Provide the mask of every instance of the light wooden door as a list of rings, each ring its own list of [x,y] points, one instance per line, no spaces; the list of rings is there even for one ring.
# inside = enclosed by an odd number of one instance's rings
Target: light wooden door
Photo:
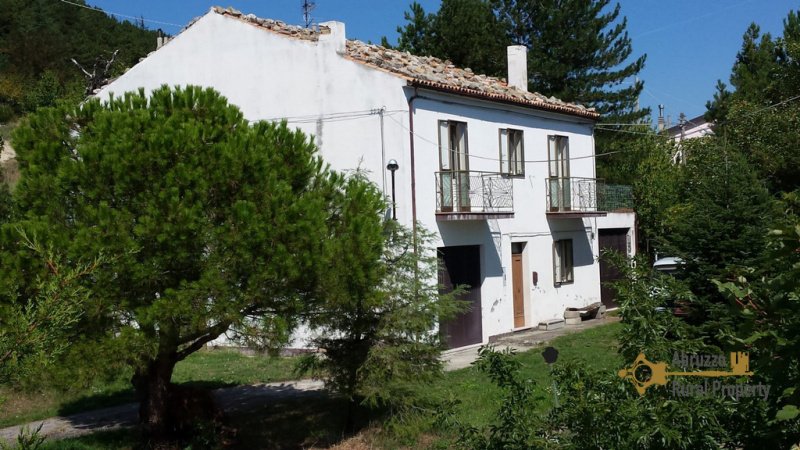
[[[525,326],[524,295],[523,288],[522,265],[522,254],[512,254],[512,275],[513,295],[514,327],[517,328]]]

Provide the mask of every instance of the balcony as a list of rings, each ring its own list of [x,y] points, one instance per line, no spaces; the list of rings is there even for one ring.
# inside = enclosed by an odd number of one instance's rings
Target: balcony
[[[634,206],[632,187],[628,185],[614,185],[602,183],[597,186],[598,207],[603,211],[612,212],[633,212]]]
[[[603,182],[593,178],[566,177],[562,178],[546,178],[547,214],[548,218],[578,218],[607,216],[606,212],[598,208],[598,185],[603,186]]]
[[[513,200],[513,180],[495,172],[463,171],[443,171],[435,173],[436,179],[436,214],[437,220],[478,220],[508,218],[514,217]]]

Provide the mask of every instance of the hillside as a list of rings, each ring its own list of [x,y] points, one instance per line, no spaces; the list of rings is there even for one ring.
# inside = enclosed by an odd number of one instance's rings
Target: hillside
[[[0,16],[0,124],[41,106],[52,105],[59,99],[81,100],[84,94],[85,82],[82,72],[71,61],[71,57],[90,70],[98,60],[107,61],[113,52],[119,50],[110,72],[111,76],[118,75],[156,47],[156,32],[145,28],[140,24],[119,21],[107,15],[56,0],[0,0],[0,8],[3,12]],[[76,3],[85,4],[84,0],[70,0]]]

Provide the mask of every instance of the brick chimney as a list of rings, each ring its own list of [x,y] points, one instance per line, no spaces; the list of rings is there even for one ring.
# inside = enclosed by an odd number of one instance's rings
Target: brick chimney
[[[331,21],[319,23],[320,29],[319,42],[327,45],[331,45],[338,54],[346,54],[346,38],[345,25],[343,22]]]
[[[527,47],[520,45],[507,46],[508,70],[508,85],[524,92],[528,91],[527,57]]]

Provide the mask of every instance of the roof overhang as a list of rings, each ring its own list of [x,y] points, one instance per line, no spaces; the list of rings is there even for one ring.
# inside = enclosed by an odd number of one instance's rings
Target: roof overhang
[[[409,86],[425,88],[458,95],[501,103],[525,107],[545,111],[576,116],[594,121],[600,120],[600,114],[594,111],[577,109],[573,107],[528,100],[505,95],[494,94],[472,89],[446,85],[439,83],[405,77]]]

